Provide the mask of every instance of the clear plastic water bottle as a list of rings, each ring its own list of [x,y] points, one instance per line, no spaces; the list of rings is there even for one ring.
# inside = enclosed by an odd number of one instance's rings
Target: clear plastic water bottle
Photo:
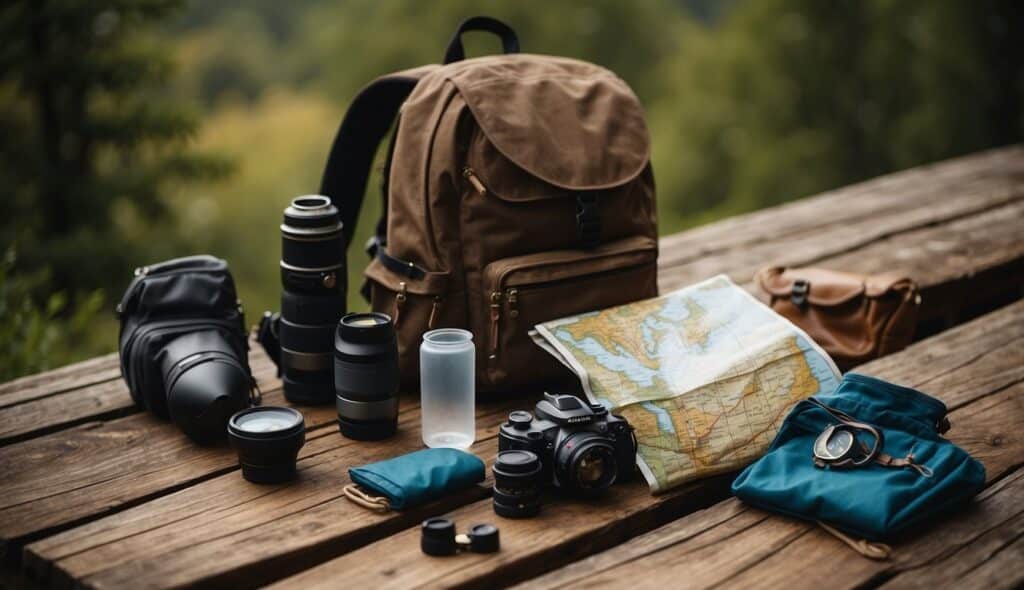
[[[470,331],[446,328],[433,330],[424,334],[420,350],[420,362],[422,438],[427,447],[443,447],[467,449],[475,440],[475,349]]]

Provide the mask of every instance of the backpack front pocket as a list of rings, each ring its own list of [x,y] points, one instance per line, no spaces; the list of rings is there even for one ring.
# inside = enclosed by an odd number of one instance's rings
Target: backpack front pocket
[[[562,250],[503,259],[489,264],[484,271],[484,314],[487,324],[485,341],[477,344],[482,356],[485,385],[516,386],[564,381],[569,375],[562,365],[533,342],[529,333],[538,323],[657,296],[656,270],[657,244],[653,238],[639,236],[616,241],[590,250]]]

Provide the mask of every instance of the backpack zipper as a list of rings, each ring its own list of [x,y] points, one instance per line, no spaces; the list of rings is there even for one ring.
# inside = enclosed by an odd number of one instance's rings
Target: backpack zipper
[[[399,326],[401,310],[407,298],[407,287],[406,282],[399,282],[399,291],[395,297],[395,301],[393,319],[393,323],[396,328]]]
[[[490,313],[491,327],[490,333],[491,337],[490,342],[490,351],[489,360],[493,361],[497,358],[500,324],[502,291],[493,291],[491,294]]]
[[[480,196],[485,196],[487,192],[486,186],[483,183],[472,168],[468,166],[464,166],[462,172],[463,177],[470,183]]]
[[[433,298],[433,302],[427,325],[428,330],[433,329],[441,308],[442,302],[441,296],[436,296]]]

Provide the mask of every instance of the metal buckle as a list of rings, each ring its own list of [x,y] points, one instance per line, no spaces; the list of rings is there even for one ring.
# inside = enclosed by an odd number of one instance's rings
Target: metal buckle
[[[807,302],[807,298],[810,290],[810,282],[805,279],[798,279],[794,281],[791,291],[791,301],[796,307],[801,308],[805,306]]]

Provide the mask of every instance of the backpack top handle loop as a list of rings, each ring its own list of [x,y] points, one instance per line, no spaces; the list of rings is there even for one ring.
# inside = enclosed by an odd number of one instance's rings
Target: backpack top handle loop
[[[501,38],[504,54],[519,53],[520,49],[517,35],[511,27],[503,22],[487,16],[474,16],[466,19],[459,25],[447,47],[443,64],[447,64],[460,61],[465,59],[465,53],[461,38],[462,33],[469,31],[481,31],[493,33]]]

